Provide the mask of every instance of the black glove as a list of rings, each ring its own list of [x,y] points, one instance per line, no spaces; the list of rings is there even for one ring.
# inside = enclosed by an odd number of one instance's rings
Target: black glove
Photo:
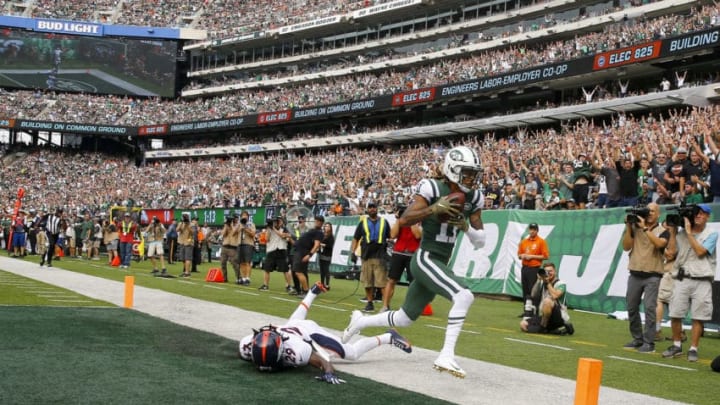
[[[323,381],[332,384],[342,384],[346,383],[346,381],[339,378],[338,377],[337,375],[332,372],[326,372],[317,377],[316,375],[315,379],[319,381]]]
[[[358,258],[357,257],[355,253],[351,253],[350,256],[350,261],[354,264],[356,263]]]
[[[455,217],[461,213],[461,206],[450,201],[449,196],[444,196],[440,198],[434,203],[429,207],[433,215],[446,215],[450,217]]]

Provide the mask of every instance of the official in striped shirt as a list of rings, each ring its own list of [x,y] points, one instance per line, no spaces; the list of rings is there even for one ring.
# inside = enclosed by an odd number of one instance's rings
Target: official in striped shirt
[[[52,260],[55,250],[55,246],[57,242],[60,231],[60,223],[63,213],[63,208],[57,208],[54,214],[48,214],[43,222],[41,220],[41,227],[44,226],[48,239],[48,248],[41,260],[40,266],[42,267],[47,262],[47,266],[51,268]]]

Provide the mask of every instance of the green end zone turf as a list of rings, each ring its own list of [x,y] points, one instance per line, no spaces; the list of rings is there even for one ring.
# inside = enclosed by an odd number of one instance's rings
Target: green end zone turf
[[[441,404],[445,402],[343,373],[341,377],[349,382],[343,385],[331,385],[313,380],[318,371],[308,368],[270,374],[256,372],[251,364],[237,359],[237,342],[208,333],[184,327],[133,311],[117,308],[62,308],[7,307],[0,309],[0,359],[0,403],[100,403],[104,404],[219,403],[281,403],[316,404],[321,403],[366,404],[379,401],[383,403]]]
[[[44,306],[72,306],[76,307],[97,306],[112,306],[112,304],[106,302],[93,299],[68,290],[0,270],[0,305],[21,305]]]

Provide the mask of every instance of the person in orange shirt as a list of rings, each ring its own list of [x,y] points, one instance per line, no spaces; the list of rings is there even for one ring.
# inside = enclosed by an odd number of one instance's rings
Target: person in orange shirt
[[[524,303],[524,311],[520,318],[532,312],[531,289],[537,280],[539,271],[544,260],[549,259],[549,250],[546,241],[538,235],[539,227],[537,223],[531,223],[528,227],[528,236],[519,243],[518,250],[518,258],[522,261],[521,280]]]

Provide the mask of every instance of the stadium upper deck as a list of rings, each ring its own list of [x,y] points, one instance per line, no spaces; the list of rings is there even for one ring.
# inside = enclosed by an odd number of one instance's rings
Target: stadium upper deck
[[[383,95],[395,94],[402,98],[419,94],[406,94],[426,87],[447,84],[462,86],[469,80],[480,81],[494,74],[521,71],[621,47],[715,27],[719,10],[709,5],[683,16],[673,14],[653,19],[646,17],[681,5],[686,8],[690,3],[684,0],[658,2],[631,9],[654,10],[636,18],[625,9],[618,14],[592,16],[587,12],[580,21],[571,21],[548,28],[501,37],[495,40],[446,49],[431,55],[417,55],[421,61],[413,62],[389,60],[364,72],[361,66],[332,78],[322,77],[311,78],[305,83],[297,84],[269,77],[245,90],[235,89],[217,97],[201,91],[197,100],[132,99],[125,97],[64,93],[16,92],[0,94],[0,118],[33,119],[54,122],[86,123],[132,127],[230,118],[253,114],[245,123],[265,117],[264,112],[280,112],[293,118],[292,108],[308,108]],[[558,102],[565,98],[577,98],[578,88],[566,93],[564,89],[617,78],[618,72],[597,71],[582,75],[575,82],[570,79],[552,80],[535,88],[560,89],[557,94],[548,98],[548,102]],[[685,61],[668,64],[670,59],[660,61],[666,66],[636,63],[620,73],[637,81],[646,81],[640,88],[649,89],[648,80],[658,82],[667,69],[681,68]],[[512,86],[482,93],[484,98],[497,97],[500,92],[528,91],[527,107],[538,101],[521,81]],[[446,111],[444,120],[459,112],[446,105],[454,99],[445,98],[443,103],[435,103],[435,109]],[[477,95],[460,92],[455,100],[474,108],[470,101]],[[574,41],[563,41],[553,36],[567,25],[564,35],[572,37]],[[428,117],[418,113],[413,120],[419,123]],[[635,65],[648,67],[643,72],[633,70]],[[377,115],[379,121],[387,119],[374,111],[369,116]],[[509,105],[501,95],[499,105]],[[206,127],[182,126],[190,130]],[[310,71],[296,77],[311,76]],[[412,115],[411,109],[407,106],[404,111]],[[233,87],[226,81],[221,87]],[[604,27],[603,32],[597,32],[598,27]],[[389,101],[384,109],[391,109]],[[308,118],[308,111],[301,112]],[[325,76],[327,72],[314,74]]]
[[[30,17],[82,21],[91,21],[142,26],[167,27],[188,27],[208,30],[213,38],[230,36],[240,33],[272,29],[334,14],[342,14],[363,8],[385,3],[390,0],[358,0],[337,2],[333,0],[300,1],[296,0],[285,1],[271,0],[248,1],[242,0],[208,0],[201,2],[186,0],[165,0],[161,2],[148,0],[135,1],[85,0],[66,2],[59,2],[51,0],[32,0],[28,1],[2,0],[0,4],[0,14],[6,14]]]

